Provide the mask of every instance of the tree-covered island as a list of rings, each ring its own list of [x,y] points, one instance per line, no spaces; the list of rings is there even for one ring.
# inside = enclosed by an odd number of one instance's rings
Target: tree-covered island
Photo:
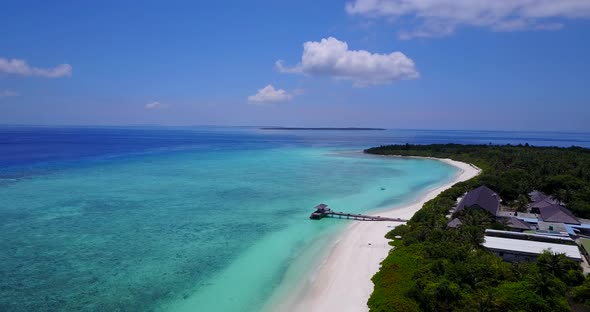
[[[502,200],[502,209],[513,209],[515,214],[526,209],[531,200],[529,193],[535,190],[542,191],[554,201],[568,208],[580,219],[590,219],[590,150],[578,147],[562,148],[552,147],[478,145],[406,145],[378,146],[364,151],[369,154],[447,158],[473,164],[483,170],[480,175],[470,180],[456,184],[425,204],[406,225],[400,225],[387,234],[394,248],[383,262],[380,270],[373,278],[375,287],[367,305],[374,311],[590,311],[590,277],[584,277],[580,264],[567,258],[563,254],[543,253],[535,261],[510,263],[505,261],[482,246],[485,229],[506,229],[506,224],[482,211],[465,209],[454,214],[461,222],[461,226],[454,229],[449,228],[449,210],[457,204],[457,199],[477,187],[485,185],[499,194]]]

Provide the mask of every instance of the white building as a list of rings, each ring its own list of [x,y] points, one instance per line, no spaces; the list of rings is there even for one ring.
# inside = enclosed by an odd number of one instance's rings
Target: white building
[[[541,238],[537,235],[534,235],[502,231],[486,230],[483,246],[489,250],[495,253],[506,261],[511,262],[533,261],[546,250],[555,253],[563,253],[568,258],[578,262],[582,262],[582,256],[578,247],[572,239],[563,237]]]

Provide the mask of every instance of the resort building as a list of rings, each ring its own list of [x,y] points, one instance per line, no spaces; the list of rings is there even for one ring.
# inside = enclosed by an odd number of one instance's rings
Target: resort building
[[[456,208],[451,210],[450,220],[447,224],[447,229],[456,229],[462,226],[462,220],[458,217],[452,218],[453,212],[458,212],[464,209],[478,209],[486,211],[510,231],[503,231],[487,229],[484,238],[483,246],[504,260],[510,262],[533,261],[545,251],[565,254],[567,258],[583,263],[583,258],[589,257],[590,242],[579,238],[590,238],[590,225],[588,220],[578,219],[572,212],[552,198],[538,191],[529,194],[533,202],[529,206],[530,212],[516,212],[511,209],[505,209],[501,207],[501,199],[495,192],[486,186],[481,186],[467,193],[459,199]],[[577,242],[584,246],[584,256],[583,257]],[[572,239],[577,237],[576,242]]]
[[[455,211],[458,212],[466,208],[471,209],[480,209],[489,212],[492,216],[497,216],[498,212],[500,208],[500,203],[501,199],[496,193],[486,186],[484,185],[472,190],[465,195],[460,202]]]
[[[530,211],[531,213],[540,214],[540,210],[546,207],[556,204],[551,201],[547,200],[542,200],[537,202],[529,204]]]
[[[540,209],[547,207],[548,206],[561,204],[559,202],[552,197],[545,194],[545,193],[536,190],[528,194],[531,200],[531,202],[529,205],[529,210],[533,213],[539,214],[540,213]]]
[[[549,222],[571,224],[580,224],[580,222],[573,214],[573,213],[566,208],[560,205],[554,204],[540,208],[540,212],[541,218],[544,222]]]
[[[588,221],[579,219],[568,209],[562,205],[554,198],[539,191],[534,191],[528,194],[531,200],[528,212],[514,212],[514,210],[503,210],[498,213],[496,217],[502,217],[506,218],[515,217],[529,226],[530,230],[534,230],[537,234],[557,236],[566,236],[571,235],[573,238],[573,233],[568,233],[567,225],[579,225]],[[518,226],[510,226],[514,224],[522,225],[517,221],[508,223],[510,229],[516,231],[527,231],[526,227]]]
[[[555,198],[535,189],[534,191],[530,192],[529,195],[530,200],[532,204],[537,203],[543,201],[548,201],[555,204],[559,204],[559,201],[555,199]]]
[[[492,230],[488,229],[485,233],[483,246],[493,252],[504,260],[510,262],[534,261],[540,255],[545,251],[549,251],[553,253],[563,253],[567,258],[578,262],[582,262],[582,256],[578,247],[573,240],[567,237],[552,237],[541,235]]]

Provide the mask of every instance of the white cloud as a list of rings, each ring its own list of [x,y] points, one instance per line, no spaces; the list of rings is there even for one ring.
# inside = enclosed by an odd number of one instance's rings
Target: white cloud
[[[19,94],[13,91],[9,90],[0,90],[0,98],[8,97],[12,97],[20,95]]]
[[[309,41],[303,44],[304,48],[301,61],[298,65],[291,67],[284,66],[282,60],[276,61],[276,66],[279,71],[285,73],[300,73],[318,76],[326,76],[353,81],[356,86],[364,86],[374,84],[384,84],[403,79],[413,79],[419,77],[419,73],[416,69],[413,61],[401,52],[393,52],[389,54],[383,54],[373,53],[363,50],[349,50],[347,43],[332,37],[317,42]]]
[[[30,66],[25,60],[15,59],[10,59],[0,58],[0,73],[17,75],[26,76],[34,76],[50,78],[58,78],[67,76],[71,76],[72,72],[72,66],[68,64],[61,64],[56,66],[52,68],[39,68]]]
[[[273,103],[287,101],[291,100],[294,97],[286,91],[282,89],[276,89],[270,84],[259,90],[256,94],[248,97],[248,101],[254,103]]]
[[[157,101],[155,101],[150,103],[149,103],[145,105],[145,108],[148,109],[162,109],[167,107],[168,106]]]
[[[438,37],[452,34],[460,26],[486,27],[496,31],[538,30],[555,30],[564,26],[558,21],[566,19],[590,18],[590,1],[586,0],[356,0],[346,4],[345,8],[348,14],[374,18],[382,17],[392,21],[405,22],[411,25],[418,25],[408,30],[399,31],[400,39],[409,39],[417,37]]]

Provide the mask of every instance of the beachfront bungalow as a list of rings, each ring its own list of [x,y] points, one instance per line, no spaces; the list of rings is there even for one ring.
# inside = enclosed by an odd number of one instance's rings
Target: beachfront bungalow
[[[466,208],[469,209],[480,209],[489,212],[492,216],[497,216],[500,209],[500,204],[501,200],[499,196],[492,190],[486,186],[483,185],[467,193],[461,200],[457,207],[456,212],[458,212]]]
[[[545,251],[549,251],[553,253],[563,253],[568,258],[578,262],[582,262],[582,256],[578,247],[573,240],[568,237],[550,237],[542,235],[493,230],[488,229],[485,233],[483,247],[493,252],[505,261],[512,262],[529,262],[534,260]]]

